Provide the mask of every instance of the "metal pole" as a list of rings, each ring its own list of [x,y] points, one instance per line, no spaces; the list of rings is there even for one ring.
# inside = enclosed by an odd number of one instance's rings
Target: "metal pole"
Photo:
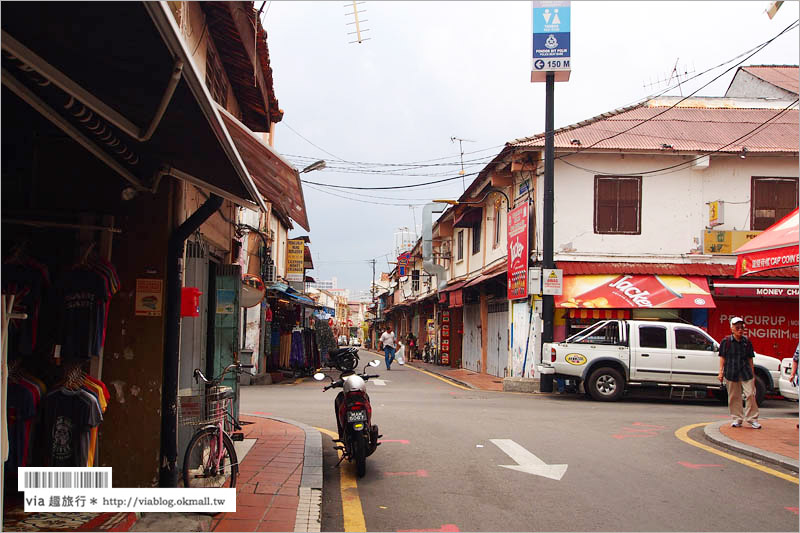
[[[545,161],[543,201],[543,268],[554,269],[553,251],[554,201],[554,72],[548,72],[546,76],[545,146]],[[552,295],[543,295],[542,308],[543,327],[542,342],[553,342],[554,300]],[[553,385],[552,374],[542,375],[540,386],[542,392],[551,392]]]

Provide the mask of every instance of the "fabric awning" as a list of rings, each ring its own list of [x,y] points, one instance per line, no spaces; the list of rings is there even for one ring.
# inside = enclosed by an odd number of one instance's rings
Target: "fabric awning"
[[[800,234],[800,218],[798,214],[799,210],[795,209],[794,211],[736,250],[734,254],[738,255],[735,276],[738,277],[757,272],[798,265],[800,258],[798,254],[798,238]]]
[[[166,2],[55,2],[47,4],[48,20],[57,20],[67,32],[54,32],[52,25],[42,24],[42,5],[26,2],[3,5],[3,50],[17,59],[4,55],[3,64],[9,75],[3,79],[4,109],[17,104],[34,106],[39,113],[65,132],[71,128],[87,142],[82,146],[99,158],[104,153],[104,162],[140,190],[149,190],[157,182],[152,177],[161,171],[194,184],[250,209],[267,209],[233,145],[194,61],[187,50]],[[106,145],[87,129],[89,125],[108,128],[116,138],[114,144]],[[180,66],[179,78],[162,117],[157,119],[162,99],[168,94],[168,81]],[[73,125],[76,112],[94,116],[93,123]],[[133,163],[114,164],[123,148]],[[142,133],[152,124],[155,128],[150,138]],[[106,24],[110,15],[125,24]],[[36,83],[37,77],[51,80],[49,84]]]
[[[315,301],[299,293],[287,285],[282,283],[276,283],[267,288],[268,291],[273,291],[278,294],[287,298],[296,303],[299,303],[311,307],[322,308],[322,306],[318,305]]]
[[[244,163],[259,192],[278,210],[296,222],[308,231],[309,226],[303,192],[298,171],[294,168],[268,145],[261,140],[248,128],[223,108],[218,106],[219,112]]]
[[[483,214],[483,207],[472,207],[465,210],[465,211],[455,217],[454,223],[454,227],[463,228],[472,227],[481,222]]]
[[[575,319],[597,319],[601,320],[614,319],[629,319],[631,314],[629,310],[589,309],[569,309],[569,317]]]
[[[601,308],[610,309],[641,308],[716,308],[705,278],[697,276],[619,275],[580,275],[578,276],[564,276],[563,293],[554,297],[556,306],[560,308]]]

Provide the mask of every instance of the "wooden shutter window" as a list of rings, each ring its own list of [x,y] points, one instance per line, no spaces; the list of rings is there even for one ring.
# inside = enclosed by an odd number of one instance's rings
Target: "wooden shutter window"
[[[595,203],[594,232],[600,234],[641,234],[641,177],[595,176]]]
[[[787,215],[798,206],[798,178],[768,177],[753,177],[751,184],[751,230],[764,230]]]

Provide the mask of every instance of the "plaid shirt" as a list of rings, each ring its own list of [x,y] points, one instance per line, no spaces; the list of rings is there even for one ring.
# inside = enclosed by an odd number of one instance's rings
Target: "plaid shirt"
[[[754,358],[754,351],[752,345],[747,337],[743,336],[738,342],[733,335],[729,335],[722,340],[719,351],[719,356],[725,359],[723,370],[723,375],[726,380],[731,381],[747,381],[754,378],[750,363],[750,359]]]

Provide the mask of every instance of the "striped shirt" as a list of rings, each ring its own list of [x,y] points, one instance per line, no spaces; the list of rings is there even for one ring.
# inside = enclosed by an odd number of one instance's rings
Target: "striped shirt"
[[[719,356],[724,358],[723,377],[729,381],[747,381],[754,378],[750,363],[750,359],[754,358],[754,351],[752,345],[747,337],[743,336],[738,342],[733,335],[729,335],[722,340],[719,350]]]

